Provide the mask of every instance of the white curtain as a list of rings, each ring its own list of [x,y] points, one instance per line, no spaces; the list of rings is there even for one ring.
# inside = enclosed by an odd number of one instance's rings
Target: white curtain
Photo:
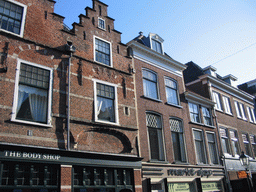
[[[46,122],[47,116],[47,90],[43,90],[36,88],[31,87],[23,85],[20,85],[19,88],[19,97],[18,101],[17,112],[19,111],[22,104],[25,100],[28,96],[29,97],[30,109],[33,120],[39,122]]]
[[[114,107],[113,100],[99,97],[97,99],[98,110],[97,113],[99,119],[105,120],[114,121]]]

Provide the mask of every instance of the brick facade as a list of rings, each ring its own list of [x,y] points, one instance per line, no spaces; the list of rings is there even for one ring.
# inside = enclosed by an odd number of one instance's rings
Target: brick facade
[[[48,163],[39,158],[46,154],[60,154],[59,162],[54,161],[53,165],[66,165],[60,167],[59,186],[58,191],[68,192],[74,189],[72,182],[72,163],[60,162],[70,158],[75,158],[73,164],[78,166],[101,167],[111,167],[117,169],[131,169],[138,168],[140,163],[137,148],[137,137],[138,133],[134,89],[134,78],[130,70],[132,63],[131,58],[127,57],[127,46],[121,42],[121,33],[114,29],[114,20],[107,15],[107,5],[97,0],[92,0],[93,8],[86,7],[86,15],[79,15],[79,23],[73,23],[73,29],[69,30],[63,26],[64,17],[54,13],[54,7],[55,1],[49,0],[16,0],[10,2],[6,2],[24,6],[25,21],[24,34],[18,35],[6,30],[0,30],[0,51],[3,58],[0,66],[1,70],[0,77],[0,112],[1,116],[0,129],[0,143],[6,146],[4,154],[10,153],[9,157],[4,156],[2,161],[15,161],[12,157],[20,158],[31,152],[31,157],[35,163]],[[48,95],[52,94],[50,101],[50,109],[47,107],[50,117],[46,123],[34,123],[30,121],[17,119],[18,110],[15,106],[19,85],[17,67],[23,63],[52,70],[52,86]],[[97,82],[113,86],[116,92],[115,98],[115,122],[106,122],[97,120],[96,105],[96,86]],[[95,52],[95,39],[99,39],[110,45],[110,66],[96,60]],[[74,54],[66,50],[68,41],[76,48]],[[70,149],[74,154],[69,153],[67,149],[67,140],[68,128],[70,132]],[[128,177],[132,177],[129,189],[135,191],[133,173]],[[100,28],[98,23],[99,17],[105,21],[105,29]],[[70,108],[69,125],[67,116],[68,110],[68,94],[70,98]],[[23,149],[18,148],[14,150],[12,145],[23,146]],[[36,154],[35,148],[40,148],[40,153]],[[93,163],[99,159],[102,159],[102,163]],[[17,160],[21,162],[28,160],[24,158]],[[68,79],[69,73],[70,66],[70,85]],[[85,156],[84,152],[93,154]],[[92,161],[87,161],[90,155]],[[82,163],[81,158],[88,163]],[[21,149],[22,153],[16,152]],[[137,177],[136,183],[140,182]],[[34,152],[37,161],[33,156]],[[63,155],[62,151],[67,151]]]

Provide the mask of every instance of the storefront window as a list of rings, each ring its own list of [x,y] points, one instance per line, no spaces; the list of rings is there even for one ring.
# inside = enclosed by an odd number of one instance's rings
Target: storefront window
[[[210,192],[214,191],[215,192],[222,192],[223,190],[221,182],[220,181],[218,182],[203,182],[202,184],[202,188],[203,192]]]
[[[74,169],[73,174],[74,192],[114,192],[118,191],[122,189],[129,189],[132,191],[133,188],[132,171],[131,169],[118,169],[104,168],[86,167],[74,166],[73,169]]]
[[[193,183],[168,183],[168,192],[191,192],[195,191],[195,187]]]
[[[0,162],[0,192],[25,192],[29,191],[38,192],[59,192],[59,173],[60,169],[59,165],[37,164],[26,163],[22,162],[23,163],[9,162]]]

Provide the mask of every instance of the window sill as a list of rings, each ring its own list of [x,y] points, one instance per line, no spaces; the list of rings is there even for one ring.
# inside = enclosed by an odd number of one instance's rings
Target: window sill
[[[204,124],[205,127],[213,128],[217,128],[216,127],[212,125],[208,125]]]
[[[101,30],[106,31],[106,28],[102,28],[98,26],[97,28]]]
[[[168,105],[182,109],[183,107],[180,105],[178,105],[166,102],[165,104]]]
[[[143,95],[142,98],[148,99],[154,101],[161,103],[162,103],[162,100],[157,99],[149,97]]]
[[[115,125],[119,126],[119,123],[106,121],[100,120],[95,120],[96,123],[107,124],[111,125]]]
[[[225,114],[230,116],[233,117],[235,116],[231,113],[225,113]]]
[[[201,123],[190,121],[190,123],[202,126],[205,126],[203,125],[205,124]]]
[[[215,108],[217,109],[214,109],[219,112],[224,113],[224,111],[220,109]]]
[[[54,127],[50,124],[45,124],[33,122],[21,120],[13,119],[12,118],[11,122],[18,123],[26,124],[34,126],[38,126],[47,128],[51,128]]]
[[[237,117],[237,119],[245,121],[249,121],[247,119],[243,119],[242,117]]]
[[[180,165],[191,165],[187,162],[175,161],[171,164]]]
[[[94,60],[94,62],[101,65],[107,67],[112,68],[114,67],[110,64],[111,65],[108,65],[104,63],[102,63],[98,61]]]
[[[170,162],[163,160],[164,161],[158,160],[150,160],[147,162],[152,163],[164,164],[168,164]]]

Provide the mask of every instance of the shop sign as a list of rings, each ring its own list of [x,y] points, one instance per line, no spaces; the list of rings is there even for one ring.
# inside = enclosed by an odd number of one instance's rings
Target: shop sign
[[[190,192],[190,187],[189,183],[168,183],[168,192]]]
[[[247,174],[246,171],[238,171],[237,174],[238,172],[238,177],[239,179],[246,178],[247,178]]]
[[[59,161],[61,157],[60,155],[48,154],[36,153],[28,152],[12,151],[4,151],[4,157],[20,158],[25,159],[42,160],[46,160]]]
[[[202,190],[205,191],[222,191],[222,187],[220,182],[203,182],[201,183],[202,187]]]
[[[193,176],[195,175],[203,177],[204,176],[208,177],[212,175],[212,170],[202,170],[204,169],[194,170],[193,168],[189,169],[187,168],[185,169],[170,169],[168,170],[168,174],[174,176]]]

